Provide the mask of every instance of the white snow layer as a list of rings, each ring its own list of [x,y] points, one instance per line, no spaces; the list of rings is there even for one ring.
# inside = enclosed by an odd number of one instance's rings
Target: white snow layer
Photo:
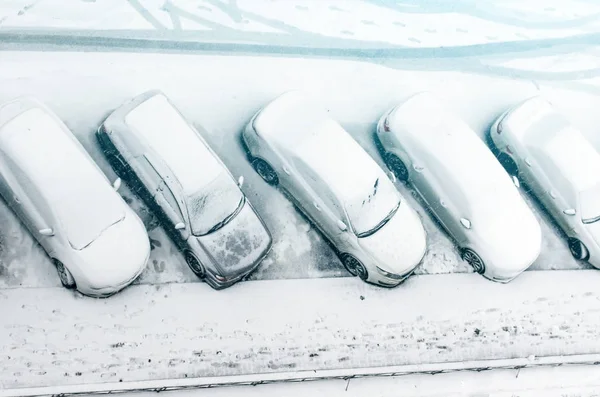
[[[597,287],[600,282],[600,271],[527,272],[509,284],[490,283],[476,274],[417,276],[408,280],[400,289],[382,289],[346,278],[311,280],[249,281],[221,292],[199,283],[133,286],[109,299],[99,300],[85,298],[61,288],[37,289],[7,289],[0,291],[0,313],[11,313],[0,317],[0,389],[9,388],[210,376],[323,369],[373,367],[377,366],[600,353],[600,295]]]
[[[303,278],[348,275],[327,244],[278,190],[266,185],[251,167],[239,142],[239,133],[256,111],[285,91],[302,89],[317,97],[330,113],[368,152],[380,165],[384,166],[373,142],[375,123],[384,112],[417,92],[429,89],[456,112],[482,137],[494,119],[511,106],[538,93],[547,97],[578,126],[596,148],[600,149],[600,136],[595,132],[599,121],[596,109],[600,108],[598,97],[584,93],[526,81],[453,72],[418,72],[395,69],[363,62],[336,60],[160,54],[28,52],[5,52],[0,67],[0,102],[28,94],[38,97],[61,117],[112,181],[114,174],[98,147],[94,132],[108,113],[133,96],[153,88],[162,89],[191,122],[206,127],[205,137],[236,178],[242,174],[246,180],[243,189],[273,234],[273,249],[254,275],[255,279]],[[3,202],[0,208],[0,286],[58,287],[59,280],[53,267]],[[146,207],[124,186],[120,192],[144,221],[149,230],[153,249],[148,267],[138,282],[143,283],[180,282],[198,281]],[[470,272],[470,267],[460,260],[453,244],[431,219],[426,210],[403,185],[396,184],[401,193],[420,214],[428,234],[428,251],[417,273]],[[563,238],[533,200],[524,194],[541,223],[544,236],[542,254],[532,269],[582,269],[590,266],[572,259]],[[199,78],[217,73],[220,78]]]

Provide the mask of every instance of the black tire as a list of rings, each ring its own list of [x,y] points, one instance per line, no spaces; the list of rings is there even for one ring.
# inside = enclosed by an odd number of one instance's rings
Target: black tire
[[[507,172],[509,175],[514,176],[518,176],[519,172],[518,167],[516,163],[512,157],[506,153],[502,152],[497,155],[498,160],[503,167]]]
[[[341,255],[341,260],[343,264],[346,269],[351,275],[360,277],[365,282],[368,278],[368,272],[364,266],[357,258],[350,254],[345,253]]]
[[[124,181],[127,181],[128,177],[128,168],[119,155],[112,153],[110,154],[109,155],[109,162],[114,170],[116,175]]]
[[[278,185],[279,181],[278,176],[276,172],[270,164],[263,160],[258,158],[256,158],[252,161],[252,165],[257,173],[260,175],[263,180],[269,184],[274,186]]]
[[[62,262],[56,259],[53,259],[53,262],[56,268],[61,283],[65,288],[70,289],[74,289],[76,286],[75,280],[70,272],[64,265]]]
[[[196,256],[195,254],[194,254],[190,251],[186,251],[185,250],[184,255],[186,262],[190,268],[200,279],[204,279],[206,276],[206,271],[204,267],[200,262]]]
[[[468,248],[466,248],[461,250],[461,258],[472,266],[475,272],[481,274],[485,273],[485,265],[483,261],[479,255],[474,251]]]
[[[589,252],[586,246],[579,240],[575,238],[569,238],[568,243],[570,252],[575,259],[580,260],[585,260],[589,259]]]
[[[408,169],[402,160],[396,155],[392,153],[386,153],[385,161],[389,169],[393,172],[397,179],[403,182],[407,182],[409,178],[409,173]]]

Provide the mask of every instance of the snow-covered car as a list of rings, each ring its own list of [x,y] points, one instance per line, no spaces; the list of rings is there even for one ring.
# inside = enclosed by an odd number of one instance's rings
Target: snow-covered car
[[[112,185],[65,124],[49,109],[35,99],[23,97],[0,105],[0,194],[52,259],[62,283],[66,288],[75,288],[85,295],[100,297],[112,295],[132,283],[145,268],[150,252],[149,238],[142,222],[116,191],[121,183],[119,178]]]
[[[258,112],[250,121],[241,136],[248,150],[251,163],[257,172],[268,184],[280,186],[293,203],[309,218],[336,250],[343,264],[349,272],[367,282],[387,287],[397,286],[409,276],[422,259],[426,250],[426,235],[419,217],[399,193],[388,176],[364,150],[339,124],[302,92],[290,91],[278,97]]]
[[[428,206],[441,225],[455,241],[463,259],[471,265],[475,271],[494,281],[507,282],[513,279],[532,264],[540,254],[542,237],[540,226],[531,210],[523,199],[514,183],[485,144],[463,120],[448,109],[432,93],[424,92],[416,95],[385,113],[378,122],[376,136],[381,144],[382,155],[386,163],[399,180],[409,183]]]
[[[135,97],[111,113],[98,130],[97,135],[99,142],[117,175],[130,184],[157,214],[168,234],[183,253],[188,266],[199,277],[216,290],[229,287],[255,270],[271,248],[272,239],[269,231],[241,190],[243,177],[236,181],[223,163],[192,124],[181,114],[163,92],[152,90]]]
[[[539,96],[528,99],[509,110],[499,117],[490,129],[490,136],[494,145],[498,151],[498,157],[509,173],[520,178],[530,189],[568,237],[568,245],[573,256],[579,260],[586,260],[594,266],[600,268],[600,155],[580,131],[565,117],[556,110],[550,102]]]

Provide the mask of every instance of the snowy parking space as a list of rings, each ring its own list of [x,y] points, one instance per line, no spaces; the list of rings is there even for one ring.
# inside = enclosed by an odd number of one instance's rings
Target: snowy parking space
[[[154,54],[35,52],[3,52],[3,61],[0,65],[0,100],[5,101],[21,95],[33,95],[48,104],[68,125],[111,180],[114,174],[98,147],[93,133],[109,112],[131,97],[149,89],[161,88],[189,119],[208,130],[207,139],[235,176],[242,175],[247,179],[243,189],[274,235],[274,248],[251,279],[285,279],[348,276],[341,264],[319,234],[278,190],[266,185],[252,169],[246,158],[239,136],[242,128],[258,109],[285,90],[300,88],[315,96],[373,157],[383,166],[372,137],[376,121],[388,109],[415,92],[429,90],[437,94],[457,112],[483,137],[496,117],[518,101],[540,92],[548,97],[578,125],[598,149],[600,142],[597,132],[599,99],[586,93],[556,88],[549,84],[453,72],[416,72],[355,61],[282,58]],[[6,287],[50,287],[59,285],[58,277],[49,261],[3,202],[0,206],[0,285]],[[189,282],[198,281],[144,204],[125,187],[120,192],[141,217],[149,230],[153,249],[147,270],[141,276],[139,283]],[[428,252],[416,274],[472,271],[459,257],[454,245],[432,220],[425,209],[404,186],[397,187],[422,216],[428,235]],[[541,223],[544,236],[542,254],[531,269],[581,269],[590,267],[571,258],[564,240],[536,202],[524,194]]]

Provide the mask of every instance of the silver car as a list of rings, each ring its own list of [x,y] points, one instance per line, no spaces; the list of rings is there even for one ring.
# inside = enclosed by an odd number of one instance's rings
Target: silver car
[[[415,95],[382,116],[377,127],[377,137],[380,142],[385,162],[400,180],[410,183],[429,207],[441,225],[457,243],[463,259],[471,265],[475,271],[492,280],[502,282],[510,281],[532,264],[541,252],[541,227],[508,175],[485,144],[466,123],[450,111],[430,93],[425,92]]]
[[[582,133],[578,130],[546,100],[538,96],[529,99],[519,104],[505,113],[495,122],[490,131],[490,136],[499,153],[499,159],[510,173],[521,178],[543,205],[567,236],[571,253],[577,260],[585,260],[594,266],[600,268],[600,155]]]
[[[291,91],[278,97],[255,115],[244,130],[242,136],[250,155],[252,164],[257,172],[267,183],[280,186],[289,197],[333,245],[346,269],[354,276],[358,275],[364,281],[387,287],[396,286],[408,277],[423,258],[426,248],[426,235],[419,217],[402,197],[386,174],[364,150],[339,124],[328,116],[326,111],[316,106],[299,91]]]
[[[97,132],[99,142],[117,174],[134,187],[159,216],[167,232],[184,254],[185,260],[193,272],[216,290],[230,286],[254,271],[271,248],[272,238],[265,225],[243,193],[240,188],[243,178],[236,182],[226,167],[205,141],[193,125],[188,122],[163,93],[154,90],[139,95],[117,109],[106,119]]]
[[[134,281],[145,268],[150,252],[149,238],[142,222],[115,190],[120,187],[120,178],[111,185],[104,175],[64,123],[50,110],[34,99],[21,98],[4,104],[0,108],[0,193],[5,200],[52,259],[62,283],[67,288],[77,288],[81,293],[92,296],[103,297],[116,293]]]

